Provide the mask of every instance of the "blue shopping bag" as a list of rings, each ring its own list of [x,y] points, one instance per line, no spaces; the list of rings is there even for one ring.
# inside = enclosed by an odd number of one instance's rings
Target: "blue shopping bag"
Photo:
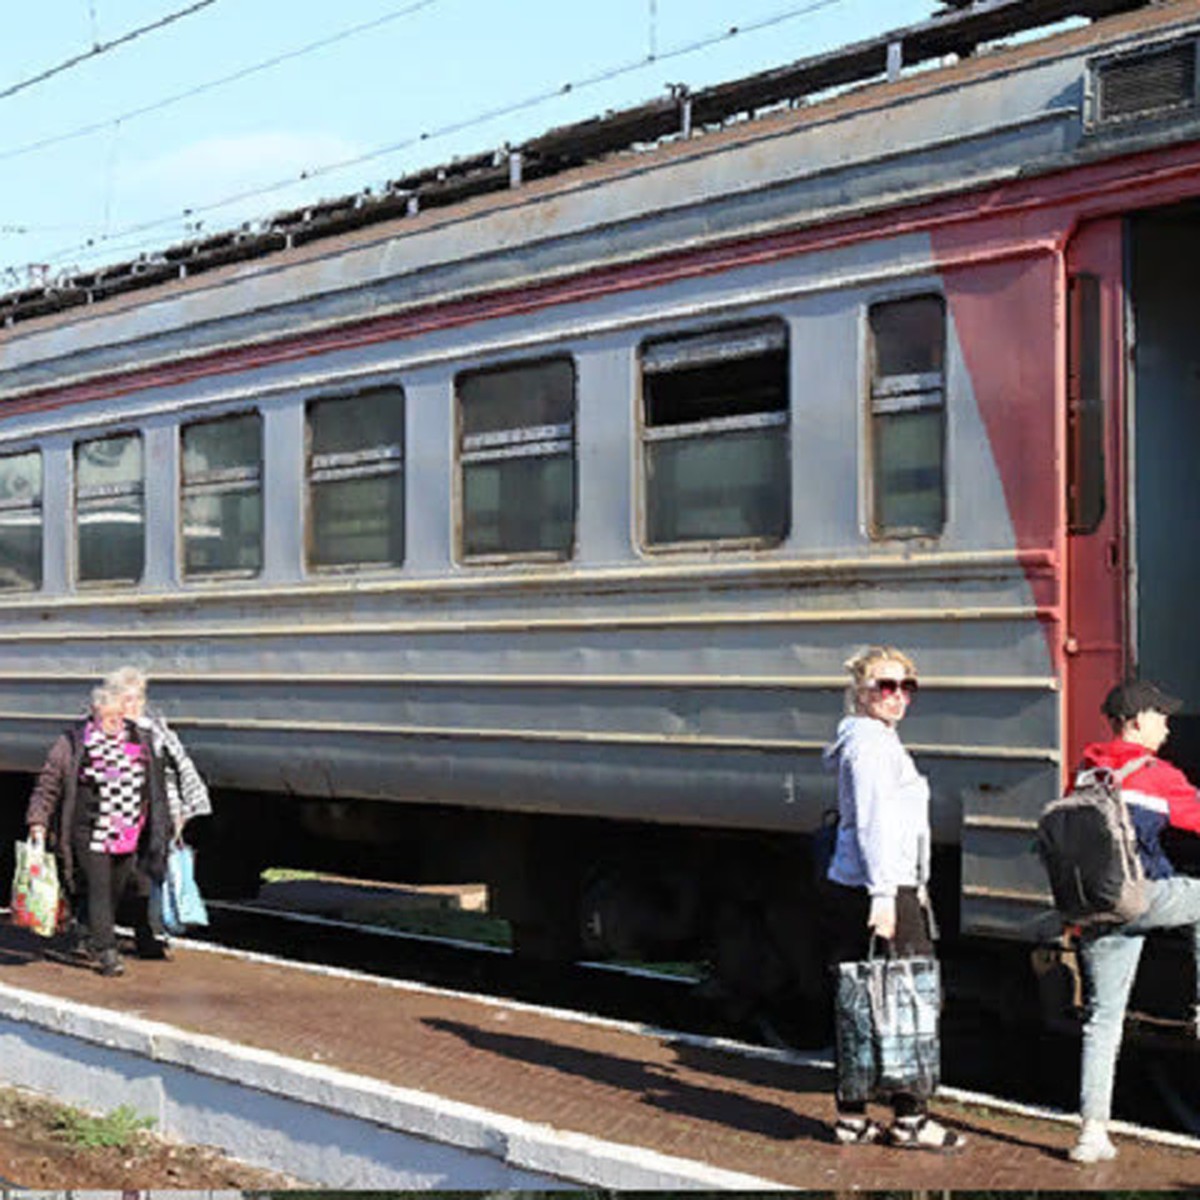
[[[208,925],[209,918],[195,878],[193,849],[184,843],[178,842],[172,845],[168,853],[166,876],[161,886],[161,919],[165,931],[170,934],[182,934],[190,925]]]
[[[938,1086],[940,1070],[939,1024],[941,999],[939,963],[932,957],[889,958],[872,955],[867,960],[840,963],[837,968],[836,999],[836,1027],[839,1099],[848,1102],[888,1099],[898,1091],[924,1098],[932,1096]]]

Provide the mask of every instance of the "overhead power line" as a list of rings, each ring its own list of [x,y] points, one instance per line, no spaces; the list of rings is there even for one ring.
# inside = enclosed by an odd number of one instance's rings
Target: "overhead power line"
[[[365,23],[346,28],[325,37],[241,69],[139,107],[71,130],[6,150],[0,150],[0,161],[22,156],[105,130],[114,125],[124,125],[134,119],[154,113],[218,88],[244,79],[379,27],[441,2],[441,0],[416,0],[401,8]]]
[[[139,27],[111,40],[94,44],[92,48],[43,71],[36,75],[0,90],[0,99],[4,99],[134,40],[140,37],[186,17],[213,4],[217,0],[196,0],[196,2],[183,9],[178,10],[144,26]]]
[[[115,248],[132,238],[136,238],[130,250],[145,244],[144,233],[177,223],[182,216],[188,219],[235,204],[265,196],[290,187],[392,155],[421,144],[468,130],[541,105],[552,100],[620,77],[648,66],[695,53],[739,36],[759,31],[846,2],[842,0],[808,0],[808,2],[739,26],[732,26],[689,42],[678,44],[659,53],[603,69],[589,76],[409,137],[403,140],[348,158],[308,168],[289,178],[242,191],[202,205],[191,206],[176,214],[133,224],[80,245],[68,247],[51,255],[53,259],[67,258],[95,249],[102,244]]]

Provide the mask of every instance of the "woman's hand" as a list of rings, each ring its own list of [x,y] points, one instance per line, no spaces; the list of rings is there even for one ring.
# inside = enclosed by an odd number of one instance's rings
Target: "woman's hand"
[[[877,896],[872,898],[867,924],[870,930],[879,937],[889,941],[893,939],[896,923],[896,909],[894,897]]]
[[[33,824],[28,827],[28,840],[34,846],[39,848],[44,846],[45,838],[45,830],[43,825]]]

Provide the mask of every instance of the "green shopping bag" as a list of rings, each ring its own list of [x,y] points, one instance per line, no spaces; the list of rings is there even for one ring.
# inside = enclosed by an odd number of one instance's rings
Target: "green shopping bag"
[[[46,850],[43,842],[19,841],[15,845],[16,864],[12,886],[11,911],[13,923],[45,937],[53,936],[57,930],[63,907],[55,856]]]

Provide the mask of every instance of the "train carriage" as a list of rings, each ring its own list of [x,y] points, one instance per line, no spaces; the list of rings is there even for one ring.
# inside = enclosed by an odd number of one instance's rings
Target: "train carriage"
[[[1199,4],[1192,0],[991,0],[760,77],[668,99],[243,230],[0,298],[0,767],[11,774],[13,813],[50,740],[103,670],[134,661],[220,794],[202,862],[245,884],[270,862],[406,880],[485,879],[528,953],[702,953],[733,990],[820,992],[807,845],[833,795],[819,758],[841,708],[842,662],[858,645],[885,640],[913,651],[923,682],[905,737],[933,784],[941,912],[953,938],[1044,953],[1059,933],[1031,844],[1035,816],[1100,726],[1099,700],[1114,678],[1136,668],[1186,699],[1171,750],[1186,767],[1200,766],[1200,667],[1189,602],[1200,565],[1189,536],[1200,502],[1188,468],[1198,374],[1190,295],[1200,256]],[[998,42],[1073,14],[1092,19],[1080,27]]]

